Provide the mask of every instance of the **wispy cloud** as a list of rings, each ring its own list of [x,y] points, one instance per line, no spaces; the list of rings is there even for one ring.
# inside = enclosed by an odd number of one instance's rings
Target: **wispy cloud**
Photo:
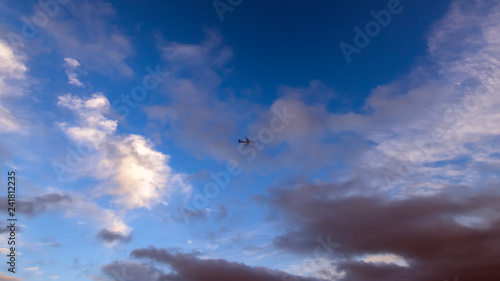
[[[12,50],[8,44],[0,40],[0,98],[2,99],[2,103],[0,103],[0,132],[10,132],[19,130],[21,125],[19,120],[14,117],[9,108],[7,108],[2,104],[4,100],[10,97],[20,96],[22,92],[22,86],[26,77],[27,68],[25,64],[25,58]]]
[[[132,77],[134,73],[132,68],[124,61],[133,54],[134,50],[130,38],[121,31],[119,27],[112,23],[112,19],[117,13],[112,4],[102,1],[72,1],[64,6],[70,11],[69,17],[56,17],[47,24],[46,29],[51,36],[58,42],[64,56],[73,58],[85,64],[87,70],[89,69],[107,74],[116,74],[127,77]]]
[[[68,217],[88,220],[99,227],[123,235],[128,235],[130,228],[124,222],[123,215],[118,213],[111,209],[102,208],[92,201],[79,194],[65,192],[51,188],[48,192],[35,196],[25,198],[18,200],[19,204],[18,212],[29,217],[34,217],[46,212],[56,212]],[[5,203],[7,200],[5,197],[0,200]]]
[[[80,64],[76,59],[70,58],[64,58],[65,63],[64,64],[66,69],[66,73],[68,77],[68,83],[75,86],[80,87],[84,87],[84,84],[78,79],[78,75],[75,71],[80,65]]]
[[[171,101],[168,105],[157,105],[146,107],[146,112],[149,118],[160,121],[161,125],[170,125],[172,129],[172,135],[179,144],[187,148],[198,157],[204,157],[208,155],[216,159],[228,159],[235,156],[235,151],[229,148],[232,141],[220,135],[224,131],[226,135],[237,130],[237,121],[241,119],[236,109],[236,105],[218,98],[218,90],[224,74],[231,70],[227,66],[233,55],[232,49],[224,44],[221,34],[214,30],[205,29],[205,40],[197,44],[188,44],[166,41],[160,38],[159,48],[163,58],[170,67],[169,71],[171,74],[163,87],[163,91]],[[198,142],[201,138],[204,142]]]

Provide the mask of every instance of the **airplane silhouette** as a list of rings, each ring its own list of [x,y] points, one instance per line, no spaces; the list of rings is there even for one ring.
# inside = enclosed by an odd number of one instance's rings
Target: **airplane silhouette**
[[[246,147],[247,144],[248,145],[254,141],[250,141],[247,137],[245,137],[245,141],[243,141],[239,139],[238,138],[238,143],[244,143]]]

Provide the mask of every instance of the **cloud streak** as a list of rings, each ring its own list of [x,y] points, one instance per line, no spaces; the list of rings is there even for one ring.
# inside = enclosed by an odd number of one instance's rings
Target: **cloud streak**
[[[118,26],[112,24],[109,20],[115,17],[117,12],[111,4],[103,1],[72,1],[65,5],[69,12],[66,17],[56,17],[46,25],[46,29],[51,36],[58,42],[64,56],[73,58],[85,64],[86,68],[107,74],[116,74],[126,77],[133,77],[134,73],[132,68],[124,61],[134,54],[134,48],[129,37],[122,32]]]
[[[102,208],[90,200],[86,199],[82,195],[73,193],[64,192],[59,190],[52,189],[48,192],[35,196],[19,199],[17,201],[17,211],[22,214],[31,217],[35,217],[46,212],[53,212],[60,213],[67,217],[77,218],[89,220],[98,226],[104,229],[115,234],[119,234],[125,237],[130,232],[130,228],[124,223],[123,216],[110,209]],[[7,197],[1,197],[0,201],[7,203]]]

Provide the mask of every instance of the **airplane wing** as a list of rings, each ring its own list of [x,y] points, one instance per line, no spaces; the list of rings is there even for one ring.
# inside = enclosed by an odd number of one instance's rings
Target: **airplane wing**
[[[248,138],[246,136],[245,138],[247,143],[250,142]]]

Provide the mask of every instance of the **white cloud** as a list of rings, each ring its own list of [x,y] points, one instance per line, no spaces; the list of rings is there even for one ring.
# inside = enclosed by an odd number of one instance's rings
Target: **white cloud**
[[[78,68],[76,67],[80,66],[80,64],[76,59],[70,58],[64,58],[64,59],[66,66],[73,68]]]
[[[20,128],[20,124],[19,122],[12,114],[9,110],[5,108],[0,104],[0,132],[9,132],[16,131]]]
[[[24,63],[25,58],[15,53],[6,42],[0,40],[0,99],[3,101],[6,97],[19,96],[22,91],[22,85],[26,77],[27,68]],[[18,131],[21,125],[19,121],[15,118],[11,112],[11,110],[0,103],[0,133],[5,132]]]
[[[403,267],[409,267],[409,266],[406,260],[402,257],[398,255],[392,254],[370,254],[372,255],[367,255],[359,259],[362,261],[372,263],[377,263],[394,264]]]
[[[84,87],[83,83],[78,79],[78,75],[75,71],[80,65],[80,64],[76,59],[70,58],[64,58],[65,63],[66,73],[68,77],[68,83],[72,85],[80,87]]]
[[[284,270],[285,272],[299,276],[309,276],[320,279],[329,280],[342,280],[345,276],[345,272],[337,269],[338,268],[331,263],[333,262],[331,258],[319,257],[310,257],[305,259],[299,264],[295,264],[287,266]]]
[[[68,108],[77,114],[76,126],[65,123],[59,124],[69,138],[76,143],[90,142],[96,151],[85,158],[75,172],[82,176],[89,176],[100,180],[104,183],[94,191],[98,195],[106,194],[114,196],[116,202],[128,209],[145,207],[149,208],[154,204],[162,202],[164,198],[176,191],[185,192],[191,188],[184,183],[182,175],[174,173],[168,165],[169,156],[155,150],[152,143],[143,137],[135,134],[123,135],[116,132],[117,121],[108,119],[104,115],[109,112],[109,101],[101,93],[97,93],[85,101],[78,97],[67,95],[59,97],[59,106]]]
[[[25,78],[25,74],[27,69],[23,61],[24,61],[23,57],[16,54],[14,52],[5,41],[0,41],[0,65],[2,66],[0,69],[0,76],[2,79],[0,82],[3,86],[4,79],[16,79],[21,80]]]

